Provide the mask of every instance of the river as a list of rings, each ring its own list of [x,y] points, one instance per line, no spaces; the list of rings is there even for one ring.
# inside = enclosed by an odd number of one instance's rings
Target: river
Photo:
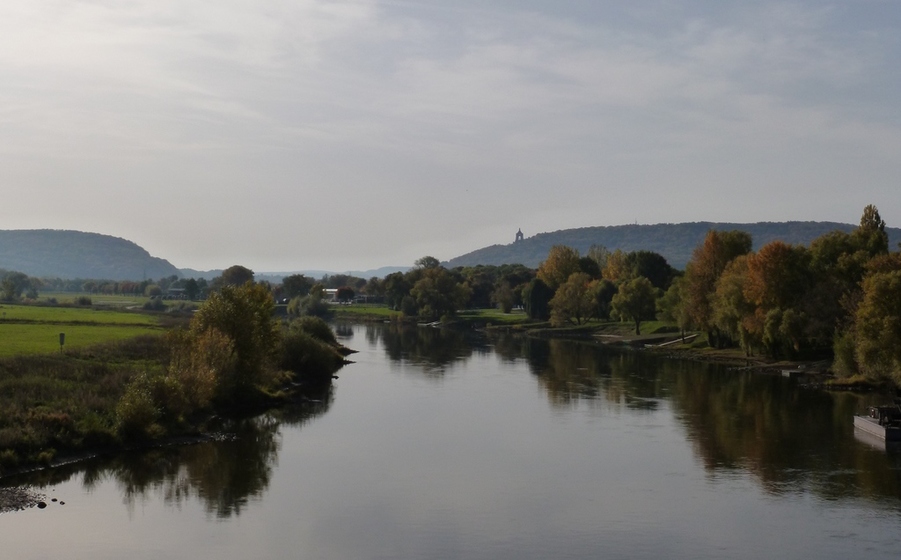
[[[343,325],[337,330],[345,344],[359,351],[328,392],[305,406],[234,424],[222,441],[126,454],[3,481],[31,484],[47,496],[48,508],[0,514],[0,557],[18,560],[45,559],[355,559],[810,558],[897,558],[901,551],[901,460],[898,453],[856,439],[850,415],[869,401],[866,397],[817,391],[793,380],[568,341],[400,327]]]

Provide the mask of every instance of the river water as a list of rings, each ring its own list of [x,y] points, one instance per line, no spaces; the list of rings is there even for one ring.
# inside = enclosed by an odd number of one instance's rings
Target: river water
[[[864,397],[815,391],[794,380],[604,348],[585,343],[388,326],[344,326],[337,329],[345,344],[359,351],[321,401],[236,424],[221,442],[167,448],[88,462],[5,482],[30,483],[47,495],[48,508],[0,514],[0,558],[9,559],[358,559],[773,558],[897,558],[901,552],[901,460],[898,452],[856,439],[850,415],[868,402]]]

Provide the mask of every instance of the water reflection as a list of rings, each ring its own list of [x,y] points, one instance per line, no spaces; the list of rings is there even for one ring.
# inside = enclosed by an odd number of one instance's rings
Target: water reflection
[[[898,452],[877,451],[854,440],[851,416],[863,407],[861,396],[847,393],[831,393],[807,387],[780,377],[745,371],[727,371],[724,367],[658,358],[641,352],[620,352],[572,341],[534,341],[528,345],[530,366],[554,404],[569,404],[576,400],[597,398],[635,410],[654,411],[665,399],[669,402],[704,467],[713,475],[738,469],[750,471],[768,493],[781,494],[811,491],[826,499],[863,496],[880,497],[901,498],[901,463]]]
[[[153,497],[170,506],[179,506],[190,501],[200,501],[209,516],[222,519],[240,515],[248,503],[263,496],[269,485],[281,445],[280,425],[300,426],[327,411],[333,400],[333,389],[329,387],[303,401],[264,416],[227,422],[221,427],[217,441],[167,446],[148,450],[121,454],[111,459],[95,459],[37,473],[9,481],[13,483],[25,483],[40,488],[58,485],[81,474],[84,488],[91,490],[106,480],[113,479],[119,488],[125,504],[132,512],[135,505]]]
[[[643,352],[622,351],[582,341],[537,339],[505,333],[484,334],[394,325],[356,327],[374,348],[381,348],[389,361],[411,365],[410,370],[438,378],[449,367],[491,353],[501,364],[521,364],[523,368],[506,368],[515,375],[532,375],[552,407],[564,411],[582,405],[600,408],[604,414],[648,417],[658,414],[663,424],[675,423],[713,484],[733,479],[732,474],[748,473],[766,492],[776,495],[811,493],[825,500],[866,499],[898,512],[901,498],[901,454],[873,448],[854,439],[850,415],[864,406],[866,397],[809,389],[793,380],[686,361],[669,360]],[[115,479],[129,507],[155,496],[173,507],[197,499],[212,519],[240,516],[250,502],[262,498],[270,485],[281,444],[280,425],[299,426],[328,411],[335,396],[330,389],[307,402],[260,418],[234,423],[225,441],[160,449],[45,471],[18,482],[47,488],[80,474],[89,488],[103,480]],[[490,368],[493,360],[482,360],[479,367]]]
[[[402,324],[386,324],[384,325],[367,325],[366,330],[366,338],[370,345],[374,346],[380,343],[389,359],[396,362],[403,362],[421,366],[427,376],[441,376],[447,367],[453,363],[469,359],[480,346],[477,340],[470,331],[413,326]],[[482,346],[481,351],[489,351]]]

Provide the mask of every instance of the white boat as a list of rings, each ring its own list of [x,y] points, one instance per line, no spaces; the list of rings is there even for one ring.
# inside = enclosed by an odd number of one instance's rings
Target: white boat
[[[895,398],[896,402],[894,406],[890,406],[870,407],[867,415],[856,415],[853,417],[855,429],[877,437],[887,442],[896,441],[901,441],[901,406]]]

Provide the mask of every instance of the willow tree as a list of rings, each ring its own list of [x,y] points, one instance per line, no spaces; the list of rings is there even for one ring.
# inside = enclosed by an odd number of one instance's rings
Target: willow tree
[[[635,334],[640,335],[640,326],[642,321],[654,319],[656,315],[656,302],[659,292],[646,277],[638,277],[621,285],[617,293],[612,300],[612,307],[615,313],[622,319],[629,319],[635,324]]]

